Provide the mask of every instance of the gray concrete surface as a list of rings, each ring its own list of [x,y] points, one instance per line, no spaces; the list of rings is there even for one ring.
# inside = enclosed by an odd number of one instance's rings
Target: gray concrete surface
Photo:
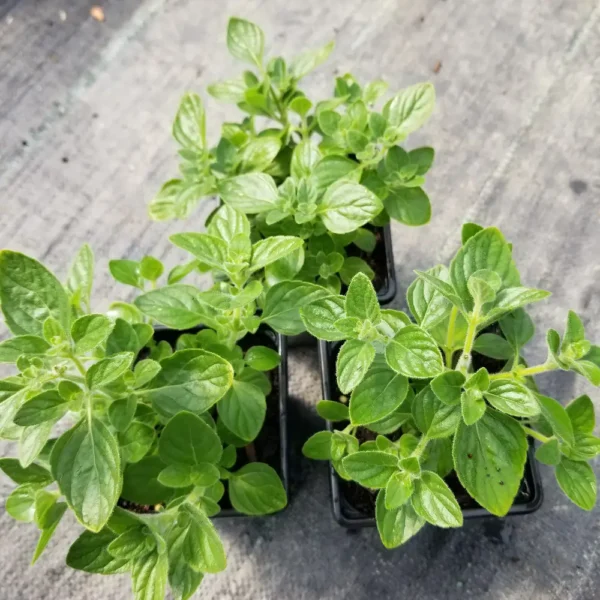
[[[173,264],[181,255],[167,243],[167,233],[201,226],[207,206],[188,224],[152,224],[146,219],[145,204],[176,167],[169,128],[180,94],[186,89],[202,91],[209,82],[233,73],[236,67],[225,51],[224,34],[228,14],[257,19],[267,32],[270,47],[287,55],[335,39],[337,46],[331,61],[307,81],[310,92],[328,94],[333,73],[351,71],[361,78],[383,76],[396,88],[427,78],[435,82],[440,103],[430,123],[411,143],[431,143],[439,153],[427,185],[435,211],[427,228],[394,227],[394,250],[402,289],[410,282],[412,270],[449,259],[457,244],[460,224],[467,219],[500,226],[515,244],[515,254],[527,284],[554,290],[552,299],[533,310],[540,330],[561,326],[568,307],[582,312],[591,336],[600,339],[600,275],[598,223],[600,215],[600,25],[598,0],[423,0],[328,0],[219,0],[104,0],[105,23],[89,17],[90,0],[0,0],[0,246],[28,251],[61,272],[84,239],[93,243],[100,267],[95,292],[97,309],[127,293],[105,274],[108,257],[140,257],[150,252]],[[598,598],[600,509],[584,514],[562,497],[549,471],[543,470],[546,500],[538,514],[513,520],[468,522],[462,530],[449,532],[428,528],[403,548],[387,553],[372,530],[350,533],[336,526],[330,515],[326,466],[309,464],[299,457],[297,444],[292,462],[296,471],[291,508],[274,518],[219,523],[230,558],[227,572],[206,578],[198,598],[246,600],[388,599],[590,600]],[[13,521],[0,509],[0,599],[122,600],[130,597],[127,578],[90,576],[65,569],[63,556],[79,530],[72,521],[63,523],[49,551],[33,569],[28,566],[36,535],[33,528]],[[312,415],[312,426],[320,425],[309,408],[320,396],[314,353],[299,350],[292,355],[290,390],[295,399],[293,414]],[[548,376],[540,382],[544,390],[564,400],[587,390],[598,402],[599,392],[568,376]],[[236,113],[209,100],[209,131],[216,136],[221,120]],[[539,335],[530,357],[543,358],[543,335]],[[297,417],[289,423],[297,440],[304,436]],[[0,501],[12,487],[2,477]]]

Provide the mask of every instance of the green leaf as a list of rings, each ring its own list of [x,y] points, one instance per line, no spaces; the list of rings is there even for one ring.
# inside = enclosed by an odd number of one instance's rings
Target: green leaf
[[[433,163],[435,155],[434,149],[430,147],[422,147],[411,150],[408,154],[410,164],[414,164],[418,165],[417,175],[424,175],[431,167]]]
[[[231,207],[246,214],[254,214],[272,210],[276,207],[278,200],[278,193],[276,185],[272,177],[263,173],[247,173],[223,180],[219,183],[219,193],[223,201]]]
[[[418,429],[424,434],[431,438],[446,437],[454,433],[460,419],[460,409],[456,406],[450,406],[445,404],[440,401],[432,390],[430,386],[426,386],[417,394],[412,403],[412,415]]]
[[[394,412],[401,406],[408,394],[408,379],[392,370],[384,363],[377,361],[368,371],[361,382],[354,388],[350,401],[350,417],[353,424],[358,425],[364,425],[380,421]]]
[[[33,555],[31,565],[35,564],[47,546],[51,539],[62,518],[68,507],[66,503],[61,502],[57,502],[46,512],[41,533]]]
[[[140,262],[140,275],[145,279],[152,282],[157,280],[164,272],[164,267],[163,263],[159,260],[151,256],[144,256]]]
[[[204,420],[190,412],[182,411],[173,417],[166,425],[160,437],[158,449],[160,457],[165,464],[194,465],[206,462],[216,463],[220,460],[222,453],[222,446],[218,436],[215,432]]]
[[[501,287],[501,281],[498,275],[493,271],[487,269],[483,269],[474,273],[468,278],[467,285],[468,290],[475,303],[480,306],[487,303],[495,300],[496,296],[496,291]]]
[[[488,402],[498,410],[507,414],[524,417],[531,417],[540,414],[540,407],[533,393],[530,389],[523,384],[513,380],[501,379],[491,381],[488,389],[482,393]]]
[[[322,400],[317,403],[316,409],[318,414],[324,419],[332,422],[349,420],[349,411],[348,406],[336,401]]]
[[[108,409],[108,416],[111,424],[117,432],[122,432],[126,431],[132,421],[136,411],[137,403],[135,396],[129,396],[131,397],[118,399],[112,402]]]
[[[415,271],[419,278],[424,280],[452,304],[462,310],[464,308],[463,303],[455,291],[452,285],[443,279],[444,275],[444,267],[440,265],[441,266],[435,268],[441,268],[442,270],[439,277],[432,274],[432,270],[425,272],[423,272],[416,270]]]
[[[390,510],[385,507],[385,492],[383,490],[378,493],[376,503],[376,519],[377,527],[382,543],[386,548],[391,549],[399,546],[403,544],[420,531],[426,521],[416,513],[411,503],[406,503],[395,509]]]
[[[385,508],[390,511],[398,508],[407,502],[413,494],[414,488],[413,482],[409,473],[405,471],[398,471],[390,477],[385,490]]]
[[[212,309],[201,303],[198,289],[189,285],[175,284],[142,294],[135,299],[135,304],[144,314],[173,329],[187,329],[210,321],[212,314]]]
[[[328,155],[323,158],[315,165],[311,174],[311,179],[315,184],[319,194],[321,194],[335,182],[342,179],[355,181],[360,176],[361,172],[358,167],[358,163],[342,156],[336,155]],[[324,114],[322,112],[319,118],[320,122]]]
[[[205,233],[181,233],[170,236],[170,241],[175,245],[183,249],[192,254],[203,263],[212,267],[223,270],[224,266],[228,259],[229,246],[224,240]]]
[[[168,561],[166,553],[153,552],[142,557],[133,560],[132,569],[132,573],[133,593],[136,600],[162,600],[165,596],[168,577]]]
[[[494,303],[491,309],[485,315],[486,318],[482,325],[483,326],[496,320],[501,316],[509,312],[531,303],[540,301],[550,296],[550,292],[533,288],[519,287],[511,287],[500,291],[497,295]]]
[[[439,349],[434,339],[426,331],[415,325],[408,325],[399,331],[386,347],[386,360],[392,369],[408,377],[419,379],[435,377],[444,371],[443,360]]]
[[[152,455],[145,457],[137,463],[131,463],[126,465],[123,477],[123,484],[122,497],[129,501],[144,505],[153,505],[165,501],[172,496],[172,489],[163,485],[158,479],[160,474],[166,466],[158,456]]]
[[[232,386],[217,406],[219,416],[228,430],[245,441],[249,442],[255,439],[259,433],[264,423],[266,412],[266,401],[264,393],[257,387],[249,383],[234,380]]]
[[[286,493],[279,477],[273,468],[263,463],[250,463],[233,473],[229,481],[229,494],[233,507],[241,513],[249,515],[260,515],[271,514],[285,508],[287,501]]]
[[[13,481],[19,485],[30,485],[36,487],[45,487],[53,481],[51,473],[45,468],[36,464],[32,464],[25,468],[20,463],[17,459],[11,458],[0,458],[0,469]]]
[[[193,481],[192,477],[194,472],[194,466],[177,464],[175,465],[169,465],[159,473],[158,480],[162,485],[173,488],[185,488],[193,485]],[[213,467],[216,471],[217,481],[219,478],[219,469],[209,463],[202,463],[211,467]]]
[[[448,405],[454,405],[459,404],[461,400],[462,388],[465,382],[465,377],[461,372],[455,371],[447,371],[433,379],[430,385],[432,390],[440,401]]]
[[[275,137],[269,136],[252,139],[243,147],[238,156],[239,165],[238,170],[244,173],[253,171],[260,172],[268,168],[278,154],[281,148],[281,141]]]
[[[420,326],[428,330],[443,321],[449,315],[451,308],[451,302],[429,282],[423,278],[419,277],[412,282],[407,291],[407,300],[411,311]],[[439,265],[427,271],[427,274],[447,282],[449,275],[446,267]]]
[[[296,335],[302,332],[304,328],[300,313],[300,309],[318,300],[332,296],[331,292],[320,286],[300,281],[284,281],[271,287],[267,292],[263,309],[262,320],[267,323],[279,333],[286,335]]]
[[[118,435],[119,444],[123,461],[127,463],[136,463],[143,459],[153,446],[156,436],[154,428],[146,424],[134,420],[124,432]]]
[[[260,67],[262,65],[264,45],[264,35],[262,31],[258,26],[251,22],[243,19],[231,17],[229,21],[227,31],[227,46],[232,56],[240,60]]]
[[[291,236],[274,236],[259,241],[252,246],[252,258],[249,270],[251,273],[261,269],[270,264],[278,260],[303,247],[303,239]]]
[[[375,357],[375,350],[370,342],[366,342],[358,340],[348,340],[343,345],[338,355],[336,363],[336,371],[338,387],[343,394],[350,393],[361,381],[369,368]]]
[[[107,548],[110,554],[116,558],[120,558],[133,560],[149,554],[154,548],[156,543],[150,531],[146,528],[141,526],[129,529],[120,535],[109,544]]]
[[[563,458],[555,471],[557,481],[562,490],[573,503],[585,510],[592,510],[596,503],[597,489],[596,476],[591,466],[586,463],[573,461],[566,458]]]
[[[463,224],[461,232],[461,242],[463,245],[472,237],[484,229],[483,227],[477,224],[468,222]]]
[[[194,150],[202,150],[206,142],[206,134],[205,113],[201,98],[195,93],[188,92],[183,95],[173,124],[172,134],[176,141],[182,146],[187,149]]]
[[[152,401],[155,408],[161,415],[172,416],[182,410],[201,413],[206,411],[225,395],[233,381],[233,370],[229,362],[213,353],[197,349],[180,350],[160,362],[161,370],[151,382],[149,388],[144,390],[144,395]]]
[[[245,214],[223,203],[212,217],[208,226],[208,232],[211,236],[219,238],[230,244],[236,235],[243,234],[249,238],[251,231],[249,221]]]
[[[408,226],[418,226],[427,224],[431,218],[431,206],[429,198],[423,189],[419,187],[405,187],[393,190],[385,199],[383,203],[386,210],[389,216]]]
[[[499,322],[500,327],[507,341],[515,348],[522,348],[532,338],[535,332],[535,328],[531,319],[524,309],[519,308],[502,317]]]
[[[352,280],[350,284],[346,296],[345,309],[347,317],[355,317],[362,320],[370,320],[373,324],[377,324],[380,319],[380,309],[375,290],[370,280],[366,275],[359,273]]]
[[[108,520],[120,495],[122,483],[118,445],[114,437],[103,423],[93,416],[90,420],[81,421],[77,426],[63,434],[54,445],[50,460],[53,475],[61,491],[79,522],[89,530],[97,532],[101,530]]]
[[[117,536],[107,528],[98,533],[94,533],[90,531],[84,531],[69,549],[66,560],[67,565],[75,569],[90,573],[107,574],[113,574],[125,572],[130,569],[130,564],[129,560],[113,557],[108,551],[108,546]]]
[[[104,386],[115,380],[129,370],[135,354],[128,352],[123,352],[101,360],[91,366],[86,373],[86,383],[90,389],[92,389]]]
[[[416,480],[414,486],[414,491],[411,497],[411,502],[415,512],[428,522],[439,527],[460,527],[463,523],[463,516],[459,505],[453,493],[440,476],[430,471],[423,471],[420,479]]]
[[[508,360],[514,356],[514,349],[508,341],[499,335],[491,333],[483,333],[477,337],[473,346],[473,350],[485,356],[499,360]]]
[[[151,359],[144,359],[144,360],[137,362],[134,369],[134,378],[135,376],[134,387],[137,388],[142,387],[151,381],[161,371],[161,366],[158,362]]]
[[[568,445],[572,446],[575,442],[573,427],[567,411],[559,402],[552,398],[538,394],[537,397],[543,416],[551,427],[554,434]]]
[[[407,135],[418,129],[428,120],[432,113],[435,105],[435,91],[432,83],[420,83],[404,89],[400,92],[386,104],[383,111],[383,115],[387,120],[389,125],[398,128],[401,135]]]
[[[571,401],[566,407],[566,411],[572,424],[572,427],[575,432],[588,433],[592,433],[595,426],[595,415],[594,406],[588,395],[583,395]]]
[[[472,310],[473,302],[467,283],[470,276],[477,271],[484,270],[494,271],[502,280],[502,287],[509,287],[520,286],[520,277],[512,257],[511,248],[498,229],[492,227],[484,229],[469,239],[460,249],[450,265],[450,279],[454,289],[468,310]],[[499,293],[495,306],[501,301],[504,290]]]
[[[72,301],[79,307],[81,303],[89,309],[90,305],[94,271],[94,255],[90,246],[86,242],[80,248],[69,270],[67,282],[67,287],[72,297]]]
[[[32,335],[22,335],[0,342],[0,363],[15,363],[20,356],[25,355],[33,355],[44,354],[51,347],[43,338]]]
[[[22,429],[19,441],[19,459],[22,466],[27,467],[33,463],[40,455],[46,446],[51,434],[55,423],[51,421],[47,421],[38,425],[29,426]]]
[[[246,353],[244,358],[247,364],[252,368],[259,371],[270,371],[279,365],[281,361],[281,357],[277,351],[264,346],[252,346]]]
[[[340,180],[328,187],[318,207],[318,211],[325,226],[333,233],[342,234],[352,232],[368,222],[382,211],[383,206],[380,199],[363,185],[347,180]]]
[[[6,511],[10,516],[16,520],[24,522],[33,522],[35,517],[35,501],[38,490],[34,486],[28,485],[22,485],[12,491],[6,500]]]
[[[310,142],[310,140],[306,140],[299,143],[293,151],[291,163],[290,167],[292,176],[297,179],[310,176],[313,169],[321,158],[321,154],[317,147]]]
[[[141,288],[141,283],[139,271],[139,262],[125,259],[109,260],[109,270],[114,279],[118,282],[135,287]]]
[[[63,287],[53,274],[40,263],[34,259],[17,252],[2,250],[0,254],[0,304],[7,326],[14,335],[22,335],[31,334],[39,337],[43,337],[43,323],[49,317],[55,318],[65,330],[69,328],[70,314],[69,299]]]
[[[216,82],[207,86],[207,92],[212,96],[218,100],[236,103],[236,104],[244,101],[245,97],[246,86],[243,81],[233,79]]]
[[[592,435],[579,432],[575,434],[575,441],[573,447],[562,447],[561,449],[564,455],[573,460],[586,461],[596,457],[600,454],[600,439]]]
[[[300,315],[307,332],[321,340],[332,341],[340,340],[345,338],[344,334],[335,326],[336,321],[344,317],[345,313],[345,300],[343,296],[330,296],[315,301],[305,306],[300,309]]]
[[[194,594],[201,583],[203,578],[203,574],[197,572],[190,567],[183,554],[183,550],[188,530],[182,528],[176,527],[171,530],[168,538],[169,556],[168,554],[169,568],[169,583],[172,593],[177,600],[189,600]]]
[[[461,396],[461,410],[464,423],[469,426],[475,424],[478,420],[482,418],[486,411],[486,404],[483,398],[481,391],[477,389],[468,389]]]
[[[298,80],[325,62],[332,51],[334,47],[334,42],[332,41],[317,50],[311,50],[304,52],[292,60],[290,64],[290,74],[294,79]]]
[[[497,412],[488,410],[474,425],[460,424],[454,439],[453,452],[455,469],[462,485],[475,500],[494,515],[503,516],[508,512],[518,491],[523,474],[527,453],[527,440],[522,427],[512,418]]]
[[[91,314],[78,318],[73,324],[71,330],[71,335],[75,344],[75,352],[78,354],[84,354],[94,349],[105,341],[114,327],[114,323],[104,315],[96,314]]]
[[[341,115],[333,110],[322,110],[318,112],[317,118],[319,126],[322,132],[327,136],[333,136],[337,131],[339,127],[341,120]]]
[[[571,344],[585,340],[585,335],[584,326],[580,318],[574,311],[570,310],[567,317],[567,322],[564,335],[561,346],[561,350],[562,352],[566,351]]]
[[[544,443],[537,448],[535,454],[536,459],[540,462],[547,465],[558,465],[561,460],[561,453],[558,439],[552,439],[545,443]]]
[[[40,424],[49,421],[56,422],[65,415],[68,409],[68,404],[59,394],[56,390],[48,390],[37,395],[26,402],[18,411],[14,418],[14,423],[19,426],[26,427]]]
[[[394,456],[386,452],[374,451],[359,451],[346,456],[343,460],[343,467],[351,478],[362,486],[374,489],[385,488],[389,479],[398,469],[398,459]]]
[[[321,431],[312,435],[303,445],[302,450],[303,455],[314,460],[331,460],[331,449],[332,433],[328,431]]]

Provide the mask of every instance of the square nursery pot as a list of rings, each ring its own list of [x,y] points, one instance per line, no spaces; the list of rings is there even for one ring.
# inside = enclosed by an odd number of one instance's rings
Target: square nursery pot
[[[330,463],[330,482],[333,514],[335,519],[341,526],[349,528],[376,527],[375,514],[375,494],[353,482],[346,481],[339,477]],[[526,465],[520,488],[513,504],[507,515],[518,515],[532,513],[541,507],[543,495],[541,480],[534,456],[534,442],[530,440]],[[319,359],[322,381],[323,398],[337,402],[342,395],[337,386],[335,369],[336,357],[342,342],[331,343],[319,341]],[[493,516],[468,495],[452,472],[445,480],[456,495],[465,519],[488,517]],[[334,431],[333,423],[327,421],[327,430]]]
[[[377,236],[377,242],[374,251],[369,254],[355,246],[349,246],[348,255],[361,258],[366,261],[376,274],[373,282],[380,305],[387,305],[393,301],[397,293],[397,283],[391,236],[391,226],[388,224],[382,227],[369,225],[364,226]],[[290,347],[306,346],[315,344],[315,338],[307,332],[292,336],[288,336],[288,343]],[[345,293],[345,285],[341,293]]]
[[[255,345],[262,345],[277,351],[282,358],[278,368],[268,373],[272,384],[272,390],[266,399],[267,408],[265,422],[261,431],[256,439],[246,447],[237,449],[238,456],[234,468],[239,468],[251,461],[264,462],[275,469],[282,481],[286,494],[289,494],[287,421],[288,381],[287,364],[287,339],[266,326],[261,326],[255,334],[248,334],[237,343],[244,351]],[[155,327],[154,338],[155,342],[166,341],[174,348],[179,335],[189,333],[197,333],[204,328],[201,326],[186,330],[175,330],[163,327]],[[233,509],[226,491],[220,502],[221,510],[214,518],[233,517],[249,517]]]

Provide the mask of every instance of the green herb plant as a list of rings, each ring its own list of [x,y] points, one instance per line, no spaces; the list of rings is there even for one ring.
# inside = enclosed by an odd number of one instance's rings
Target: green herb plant
[[[18,485],[6,501],[6,511],[17,520],[35,524],[41,532],[32,562],[41,555],[68,509],[86,529],[68,550],[67,565],[93,574],[131,573],[135,599],[163,599],[168,584],[177,600],[191,597],[206,573],[216,573],[226,567],[225,551],[210,518],[219,512],[226,484],[232,507],[250,516],[280,511],[288,501],[282,483],[272,467],[252,460],[239,468],[237,447],[246,446],[255,438],[264,419],[265,399],[272,384],[265,373],[277,366],[281,357],[271,347],[255,346],[244,353],[234,343],[235,334],[223,342],[211,329],[180,337],[176,347],[153,341],[154,327],[135,304],[114,303],[107,315],[90,312],[94,259],[89,246],[84,246],[75,258],[65,285],[35,259],[7,250],[0,251],[0,303],[5,323],[13,336],[0,343],[0,362],[16,365],[16,373],[0,380],[0,438],[18,442],[18,457],[0,459],[0,469]],[[118,260],[110,264],[113,275],[137,288],[154,287],[164,268],[159,260],[148,257],[139,262]],[[135,301],[144,309],[152,291]],[[181,318],[175,295],[173,311]],[[244,308],[240,292],[236,302]]]
[[[349,74],[336,78],[333,98],[316,102],[309,99],[298,86],[304,77],[328,58],[334,43],[302,54],[288,63],[281,57],[265,58],[263,32],[255,23],[232,17],[227,29],[227,45],[232,55],[249,66],[240,78],[211,84],[207,91],[218,100],[235,103],[246,116],[239,123],[224,123],[216,147],[208,146],[205,109],[199,95],[185,93],[173,124],[173,136],[180,146],[180,177],[166,182],[150,205],[150,216],[157,220],[186,218],[202,198],[218,196],[223,203],[250,216],[254,242],[260,237],[292,235],[307,241],[291,255],[270,265],[266,273],[269,284],[294,278],[327,286],[336,293],[359,271],[373,278],[373,269],[364,258],[372,252],[378,240],[372,226],[384,226],[391,217],[411,227],[428,223],[431,213],[430,201],[422,187],[435,155],[429,146],[407,151],[399,145],[426,122],[434,109],[435,95],[431,83],[416,84],[399,92],[377,110],[377,103],[388,87],[381,79],[362,86]]]
[[[586,339],[583,324],[575,312],[569,312],[563,336],[551,329],[547,332],[548,356],[543,364],[528,366],[521,353],[534,333],[534,325],[522,306],[545,299],[550,293],[522,286],[511,248],[498,229],[468,224],[463,229],[463,244],[448,267],[440,265],[421,273],[408,289],[407,298],[414,321],[404,312],[380,309],[372,284],[362,273],[354,276],[346,295],[320,299],[300,309],[301,316],[309,332],[328,342],[345,340],[337,355],[336,374],[340,397],[321,401],[316,407],[321,417],[336,424],[336,429],[317,433],[304,444],[303,453],[313,459],[331,460],[338,475],[373,491],[377,526],[383,544],[389,548],[401,545],[418,532],[426,522],[441,527],[460,527],[463,521],[461,508],[444,478],[454,471],[465,490],[480,505],[497,517],[507,514],[519,490],[528,453],[528,436],[540,442],[535,454],[538,461],[553,466],[558,484],[571,501],[583,509],[591,510],[596,500],[596,478],[588,462],[600,453],[600,439],[593,435],[595,420],[593,404],[588,396],[580,396],[564,407],[556,399],[540,394],[532,377],[556,370],[574,371],[600,386],[600,348]]]

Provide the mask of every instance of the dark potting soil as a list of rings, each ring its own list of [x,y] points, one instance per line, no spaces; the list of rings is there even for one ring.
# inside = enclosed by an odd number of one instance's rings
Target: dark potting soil
[[[374,518],[376,499],[378,491],[369,490],[353,482],[344,480],[338,476],[343,513],[356,513],[353,518]],[[460,482],[454,470],[445,479],[462,509],[472,509],[481,508],[479,504],[470,496]],[[501,372],[507,361],[490,358],[476,352],[472,352],[473,371],[475,371],[484,366],[490,373]],[[533,500],[534,495],[526,472],[514,501],[515,504],[526,504]],[[335,368],[335,361],[333,357],[340,347],[334,347],[330,354],[330,380],[334,388],[333,399],[339,400],[342,395],[336,385]],[[376,439],[377,434],[363,427],[358,427],[356,435],[360,443]],[[503,336],[502,331],[496,323],[484,329],[481,333],[492,333]],[[393,441],[399,438],[402,433],[401,427],[397,432],[386,436]],[[338,423],[339,428],[343,429],[346,423]],[[457,353],[456,360],[461,355]]]
[[[278,474],[282,474],[281,454],[280,450],[282,442],[280,432],[280,393],[279,370],[275,369],[265,373],[271,382],[271,392],[266,398],[266,408],[265,421],[259,434],[253,442],[244,447],[236,448],[237,458],[232,469],[236,470],[251,462],[263,462],[274,468]],[[249,334],[238,343],[244,352],[252,346],[261,345],[279,351],[275,332],[269,331],[259,331],[254,334]],[[120,498],[116,504],[122,508],[140,514],[153,514],[159,512],[164,508],[164,504],[154,505],[143,505]],[[185,333],[197,333],[203,328],[199,327],[188,330],[180,331],[165,329],[157,329],[154,336],[155,341],[168,341],[174,349],[178,337]],[[226,492],[218,503],[222,510],[233,510],[228,494],[228,489],[226,484]],[[149,354],[145,349],[141,351],[138,360],[146,359]],[[217,418],[216,407],[212,407],[211,414],[216,422]],[[163,429],[163,425],[157,425],[157,429]]]

